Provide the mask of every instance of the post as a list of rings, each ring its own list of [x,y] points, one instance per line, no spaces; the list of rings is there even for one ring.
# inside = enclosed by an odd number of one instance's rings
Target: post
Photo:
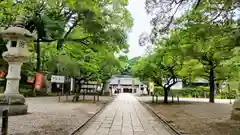
[[[154,103],[154,95],[152,95],[152,103]]]
[[[66,95],[66,99],[68,102],[68,95],[69,93],[67,91]]]
[[[179,105],[179,96],[177,96],[177,99]]]
[[[62,85],[62,94],[61,94],[63,97],[64,93],[64,82]]]
[[[60,102],[60,96],[61,92],[59,92],[58,95],[59,95],[58,98],[58,102]]]
[[[156,103],[158,103],[158,96],[156,96]]]
[[[7,135],[8,133],[8,110],[4,110],[2,113],[2,122],[1,135]]]
[[[95,94],[94,96],[94,104],[96,100],[95,98]]]
[[[99,95],[97,95],[97,101],[99,101]]]
[[[174,97],[172,95],[172,104],[174,101]]]

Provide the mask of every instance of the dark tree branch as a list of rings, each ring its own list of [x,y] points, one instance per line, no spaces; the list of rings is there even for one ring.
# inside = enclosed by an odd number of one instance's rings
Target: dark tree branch
[[[197,2],[195,8],[196,9],[199,7],[201,0],[197,0]]]
[[[72,42],[79,42],[85,45],[89,44],[85,42],[88,42],[88,40],[86,40],[92,36],[88,36],[83,38],[78,39],[74,39],[68,38],[70,39],[66,39],[63,41]],[[38,41],[41,42],[47,42],[45,43],[49,42],[52,42],[60,40],[64,40],[62,38],[60,39],[42,39]],[[34,42],[37,42],[37,40],[34,40]]]

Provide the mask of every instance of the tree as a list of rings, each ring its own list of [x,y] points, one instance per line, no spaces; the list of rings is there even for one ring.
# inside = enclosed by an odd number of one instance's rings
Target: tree
[[[101,1],[101,0],[92,2],[88,1],[74,1],[76,0],[68,1],[62,1],[58,0],[45,2],[46,1],[31,0],[17,1],[11,2],[8,0],[0,2],[6,7],[8,9],[3,11],[3,14],[8,13],[12,16],[11,20],[4,16],[2,20],[6,20],[7,24],[12,24],[16,18],[16,15],[20,13],[20,11],[25,11],[21,17],[23,17],[17,20],[27,29],[31,32],[37,33],[36,34],[35,46],[37,55],[37,62],[36,71],[40,71],[41,64],[40,61],[40,42],[52,42],[57,41],[57,48],[58,50],[63,46],[65,41],[77,42],[80,44],[88,45],[91,44],[102,44],[110,41],[111,40],[115,42],[122,43],[120,45],[124,45],[125,32],[132,26],[132,19],[126,7],[127,1]],[[71,34],[77,27],[77,31],[78,35],[74,38],[69,38],[74,36]],[[16,6],[16,12],[11,13],[8,8],[12,8],[11,7],[15,9]],[[4,25],[4,27],[8,27],[10,25]],[[10,4],[5,4],[7,3],[12,3]]]
[[[202,7],[199,8],[201,9],[192,11],[186,14],[186,18],[182,17],[179,21],[181,24],[174,33],[171,37],[174,41],[174,39],[178,41],[177,45],[181,47],[187,59],[193,59],[198,60],[201,64],[203,68],[199,68],[201,72],[197,71],[199,76],[209,79],[210,89],[210,102],[214,102],[215,86],[215,81],[227,80],[231,78],[233,74],[226,70],[234,71],[238,71],[235,70],[236,66],[229,66],[234,64],[229,61],[231,58],[235,57],[238,53],[235,48],[237,46],[236,42],[232,38],[231,32],[234,28],[231,26],[236,22],[231,18],[225,19],[214,22],[209,23],[210,18],[202,13]]]
[[[142,80],[146,80],[150,79],[158,86],[162,87],[164,91],[164,103],[168,103],[168,94],[170,90],[170,88],[178,82],[180,78],[179,72],[181,71],[182,67],[182,56],[181,52],[179,52],[177,47],[175,46],[171,46],[170,48],[169,44],[171,44],[171,40],[165,40],[167,41],[162,41],[158,43],[153,54],[150,55],[145,58],[140,59],[137,63],[133,68],[133,75],[140,78]]]
[[[216,20],[219,18],[224,18],[231,15],[234,11],[239,10],[238,8],[240,4],[239,0],[146,0],[146,6],[145,6],[147,13],[153,16],[151,23],[153,27],[150,35],[142,35],[141,40],[149,41],[154,42],[162,35],[169,31],[173,26],[174,28],[174,22],[178,17],[183,15],[188,11],[194,10],[198,10],[203,4],[207,7],[205,11],[208,12],[208,15],[211,20]],[[145,44],[145,42],[141,41],[142,44]],[[239,38],[239,36],[236,37]]]
[[[35,48],[30,47],[32,54],[28,62],[23,65],[23,71],[31,74],[36,72],[32,69],[35,64],[37,64],[35,69],[38,73],[40,71],[49,75],[56,74],[73,77],[79,82],[84,81],[94,80],[100,83],[106,82],[112,75],[118,73],[125,65],[124,59],[114,56],[117,54],[128,51],[127,37],[127,33],[133,25],[133,21],[130,14],[126,8],[128,1],[124,0],[116,1],[102,1],[104,0],[91,1],[87,0],[79,1],[74,0],[68,1],[57,0],[53,1],[45,1],[33,0],[15,1],[5,0],[0,2],[0,3],[4,8],[0,14],[0,20],[4,20],[0,23],[0,27],[8,28],[10,24],[14,24],[15,20],[37,36],[35,41],[34,39]],[[37,55],[37,61],[34,60],[35,56],[34,49]],[[0,45],[4,45],[4,42],[0,41]],[[13,12],[11,12],[11,8],[14,8]],[[21,16],[17,17],[21,12]]]

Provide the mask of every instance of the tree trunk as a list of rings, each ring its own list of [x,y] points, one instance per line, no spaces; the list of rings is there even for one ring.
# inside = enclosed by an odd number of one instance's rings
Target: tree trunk
[[[108,88],[106,88],[107,86],[107,82],[105,81],[104,81],[102,87],[100,95],[104,95],[104,91]]]
[[[216,93],[219,94],[220,92],[220,83],[218,83],[220,82],[216,83]]]
[[[156,94],[156,103],[158,103],[158,96]]]
[[[239,99],[239,95],[240,87],[240,82],[238,82],[238,86],[237,93],[237,99]]]
[[[209,102],[214,103],[215,90],[215,86],[214,77],[215,79],[214,74],[214,68],[212,63],[211,65],[210,71],[209,76],[210,74],[209,79],[210,89],[210,93]]]
[[[36,52],[37,56],[37,63],[36,68],[36,72],[39,72],[40,71],[41,63],[41,59],[40,48],[40,44],[39,37],[35,43]]]
[[[164,88],[164,103],[168,103],[168,94],[169,88]]]
[[[152,103],[154,103],[154,95],[150,95],[152,96]]]

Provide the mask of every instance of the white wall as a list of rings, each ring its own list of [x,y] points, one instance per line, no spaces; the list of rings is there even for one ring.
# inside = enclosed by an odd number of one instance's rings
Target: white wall
[[[134,80],[134,84],[137,85],[142,84],[138,78],[124,77],[112,77],[114,78],[110,79],[110,83],[108,84],[118,84],[118,80],[120,80],[120,84],[131,85],[132,85],[132,84]]]
[[[179,82],[177,83],[170,88],[172,89],[182,89],[183,87],[183,83],[181,82]]]

